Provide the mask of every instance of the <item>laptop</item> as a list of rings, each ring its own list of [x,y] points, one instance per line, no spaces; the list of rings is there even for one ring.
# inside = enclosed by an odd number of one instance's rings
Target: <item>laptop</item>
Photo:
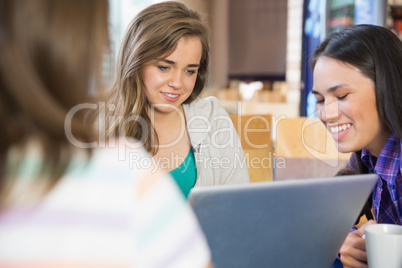
[[[205,234],[212,253],[212,258],[215,268],[254,268],[263,267],[286,268],[301,267],[316,268],[331,267],[343,242],[358,216],[378,179],[377,174],[366,174],[364,175],[342,176],[325,178],[303,179],[267,182],[260,182],[249,184],[211,186],[195,188],[190,192],[189,201]]]

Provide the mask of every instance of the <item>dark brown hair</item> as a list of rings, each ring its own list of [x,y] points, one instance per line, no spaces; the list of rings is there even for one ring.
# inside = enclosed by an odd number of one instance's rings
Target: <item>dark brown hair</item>
[[[108,6],[107,0],[2,0],[0,4],[0,167],[0,196],[4,196],[6,185],[12,178],[11,166],[19,165],[18,156],[10,166],[10,152],[20,151],[21,158],[29,144],[34,141],[42,156],[42,166],[38,177],[45,178],[52,186],[64,172],[71,156],[72,147],[65,134],[64,124],[66,115],[71,108],[85,100],[88,95],[88,89],[90,85],[96,86],[99,79],[102,56],[108,44],[108,32],[107,28]],[[77,115],[72,120],[71,129],[77,139],[90,140],[91,132],[83,123],[83,116]]]

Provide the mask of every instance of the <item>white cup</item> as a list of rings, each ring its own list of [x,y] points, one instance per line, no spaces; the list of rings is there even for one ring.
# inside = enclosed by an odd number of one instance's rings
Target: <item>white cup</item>
[[[368,225],[365,229],[366,248],[369,268],[402,268],[402,226],[397,225],[393,224],[371,224],[373,225]]]

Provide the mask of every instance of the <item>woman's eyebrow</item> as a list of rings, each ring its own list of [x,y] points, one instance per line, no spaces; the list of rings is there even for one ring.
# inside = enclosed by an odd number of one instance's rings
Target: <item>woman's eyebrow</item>
[[[176,65],[176,62],[166,59],[157,59],[157,61],[161,61],[171,65]]]
[[[200,64],[189,64],[188,67],[197,68],[201,67],[200,66]]]
[[[166,59],[157,59],[157,61],[161,61],[171,65],[176,65],[176,62]],[[187,67],[194,68],[199,68],[200,66],[200,64],[190,64],[188,65],[187,66]]]
[[[311,90],[312,94],[317,95],[321,95],[318,91],[312,90],[312,92]]]
[[[345,84],[338,84],[340,85],[336,85],[331,87],[327,90],[328,93],[332,93],[336,91],[338,89],[342,87],[348,86]],[[321,95],[318,91],[314,90],[312,90],[312,93],[316,95]]]

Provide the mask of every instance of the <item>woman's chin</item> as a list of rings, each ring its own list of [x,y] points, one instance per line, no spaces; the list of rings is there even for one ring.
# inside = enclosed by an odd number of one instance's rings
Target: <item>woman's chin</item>
[[[167,114],[176,113],[181,114],[181,110],[175,106],[166,104],[164,105],[160,105],[156,107],[155,108],[153,112],[156,113],[163,114]]]
[[[342,153],[346,153],[344,154],[350,153],[356,151],[353,148],[344,144],[337,143],[336,145],[339,152]]]

